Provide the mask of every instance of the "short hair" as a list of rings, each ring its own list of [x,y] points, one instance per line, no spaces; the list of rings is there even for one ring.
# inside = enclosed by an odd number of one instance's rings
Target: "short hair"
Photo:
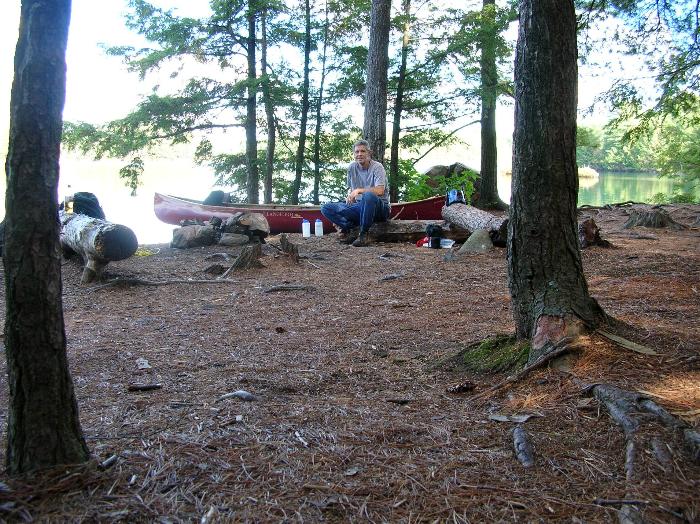
[[[371,148],[369,143],[367,140],[361,139],[354,143],[353,147],[353,151],[356,147],[360,146],[364,146],[369,150],[371,151]]]

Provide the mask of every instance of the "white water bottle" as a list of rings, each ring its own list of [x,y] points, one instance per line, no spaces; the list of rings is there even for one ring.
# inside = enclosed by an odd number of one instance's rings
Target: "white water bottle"
[[[302,224],[302,234],[304,238],[307,238],[311,236],[310,229],[310,224],[308,220],[307,219],[303,219]]]
[[[323,224],[321,220],[316,218],[315,223],[315,236],[323,236]]]

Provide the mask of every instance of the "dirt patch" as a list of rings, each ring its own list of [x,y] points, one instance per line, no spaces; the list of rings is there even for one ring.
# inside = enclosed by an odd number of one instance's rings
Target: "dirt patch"
[[[648,523],[700,520],[700,469],[682,448],[677,434],[669,433],[671,463],[662,464],[644,452],[631,493],[624,472],[625,438],[598,402],[584,396],[571,377],[642,391],[698,429],[700,400],[700,234],[698,229],[622,229],[631,208],[587,209],[614,248],[587,248],[582,255],[589,287],[607,313],[631,325],[625,336],[658,352],[656,357],[627,350],[600,336],[592,335],[566,372],[544,368],[495,395],[469,400],[504,377],[434,369],[433,364],[488,336],[513,333],[504,249],[444,261],[446,251],[394,243],[354,249],[337,243],[334,235],[307,239],[291,234],[303,258],[295,265],[270,245],[263,246],[263,268],[230,275],[226,283],[181,283],[156,287],[116,286],[96,289],[79,285],[81,269],[75,260],[64,263],[64,304],[69,357],[84,432],[96,461],[74,470],[62,468],[27,479],[2,478],[7,488],[0,491],[0,518],[11,520],[130,522],[229,521],[423,521],[616,521],[619,505],[609,501],[634,498]],[[207,279],[205,256],[224,251],[235,254],[236,248],[211,247],[182,250],[148,245],[151,254],[108,265],[108,278]],[[512,432],[516,424],[489,419],[489,415],[536,414],[523,424],[534,444],[536,466],[525,469],[514,456]],[[699,206],[665,206],[676,222],[691,225],[700,216]],[[7,382],[4,370],[1,374],[2,432],[6,427]],[[219,397],[242,389],[255,396],[255,401]],[[158,383],[160,390],[129,392],[130,385]],[[96,465],[114,454],[117,461],[105,470]],[[267,292],[280,284],[293,289]],[[465,382],[476,387],[450,389]]]

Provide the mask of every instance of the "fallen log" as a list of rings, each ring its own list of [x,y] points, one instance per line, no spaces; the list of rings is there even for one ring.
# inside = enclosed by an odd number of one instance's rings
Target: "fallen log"
[[[373,240],[383,242],[416,242],[426,236],[426,230],[429,225],[440,225],[443,231],[443,237],[454,240],[457,242],[462,242],[468,238],[471,232],[465,230],[440,220],[389,220],[385,222],[380,222],[373,224],[369,230],[369,235]]]
[[[85,265],[81,279],[81,283],[85,284],[101,279],[104,268],[111,261],[123,260],[132,256],[138,248],[138,241],[133,231],[124,225],[114,224],[98,218],[94,218],[81,214],[71,214],[60,211],[60,219],[62,228],[60,240],[63,247],[69,252],[74,252],[81,256]]]
[[[495,245],[504,246],[507,240],[507,234],[508,216],[498,216],[468,205],[459,203],[454,204],[442,207],[442,217],[449,223],[471,233],[477,230],[482,229],[488,231],[491,238]]]

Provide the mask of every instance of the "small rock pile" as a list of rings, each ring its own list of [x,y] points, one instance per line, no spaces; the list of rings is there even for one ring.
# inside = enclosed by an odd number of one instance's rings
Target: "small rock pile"
[[[264,243],[264,239],[270,234],[269,224],[263,214],[257,213],[248,213],[238,212],[223,220],[218,217],[213,217],[208,221],[204,222],[196,220],[185,220],[180,223],[181,227],[173,231],[173,238],[171,242],[171,247],[181,249],[218,244],[226,246],[238,246],[253,243]]]

